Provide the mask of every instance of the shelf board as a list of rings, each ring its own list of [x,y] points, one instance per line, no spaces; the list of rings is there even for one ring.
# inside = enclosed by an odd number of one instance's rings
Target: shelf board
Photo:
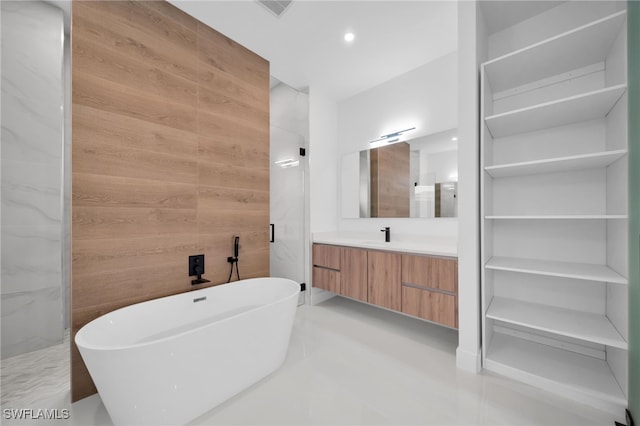
[[[602,214],[598,215],[489,215],[485,216],[485,219],[498,220],[576,220],[574,219],[583,220],[606,219],[627,219],[628,215],[611,215]]]
[[[568,278],[617,284],[628,284],[628,279],[619,274],[606,265],[568,262],[506,257],[494,256],[486,263],[485,267],[489,269],[540,275]]]
[[[492,89],[494,93],[520,86],[527,83],[567,72],[605,60],[614,41],[619,33],[626,18],[626,11],[621,11],[611,15],[542,41],[494,59],[483,64]]]
[[[495,332],[488,348],[485,363],[487,369],[502,374],[575,400],[610,411],[621,412],[627,404],[627,400],[606,361],[577,353]]]
[[[626,84],[621,84],[565,98],[515,110],[493,115],[485,118],[485,123],[494,138],[499,138],[521,133],[525,133],[548,128],[601,118],[606,116],[626,90]]]
[[[609,151],[578,155],[545,159],[533,161],[497,165],[485,167],[486,172],[496,178],[517,176],[550,173],[563,172],[606,167],[627,154],[627,150],[616,150],[614,151]]]
[[[606,316],[579,311],[560,308],[552,306],[532,303],[498,297],[494,297],[491,302],[486,314],[488,318],[568,337],[601,344],[626,350],[628,347],[627,343],[618,332]]]

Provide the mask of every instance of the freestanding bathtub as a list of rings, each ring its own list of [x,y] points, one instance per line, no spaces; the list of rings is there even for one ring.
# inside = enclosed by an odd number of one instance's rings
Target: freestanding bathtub
[[[258,278],[244,280],[149,301],[126,307],[101,316],[82,327],[76,335],[75,341],[112,421],[117,425],[178,425],[190,421],[255,383],[280,367],[286,355],[300,288],[296,282],[280,278]]]

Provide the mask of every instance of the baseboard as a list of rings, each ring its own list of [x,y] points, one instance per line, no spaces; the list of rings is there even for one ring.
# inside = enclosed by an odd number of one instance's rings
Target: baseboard
[[[479,349],[475,352],[470,352],[463,350],[459,347],[456,350],[456,364],[457,368],[466,371],[476,374],[481,371],[481,353]]]

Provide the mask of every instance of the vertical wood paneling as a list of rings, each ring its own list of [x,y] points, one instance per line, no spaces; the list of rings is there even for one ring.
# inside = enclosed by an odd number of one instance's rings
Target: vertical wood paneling
[[[88,322],[116,308],[193,289],[186,271],[188,255],[205,253],[207,277],[214,285],[227,282],[234,234],[240,236],[240,278],[269,276],[269,63],[164,1],[74,1],[72,7],[72,259],[72,335]],[[72,342],[72,401],[78,400],[96,391],[77,349]]]
[[[403,142],[371,150],[371,217],[410,217],[410,193],[412,189],[410,179],[410,148],[407,143]]]

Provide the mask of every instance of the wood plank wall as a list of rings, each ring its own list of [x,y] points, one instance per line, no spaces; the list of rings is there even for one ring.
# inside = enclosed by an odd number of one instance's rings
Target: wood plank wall
[[[370,150],[371,162],[370,170],[371,176],[371,217],[389,218],[394,217],[410,217],[410,199],[412,188],[410,180],[410,145],[404,141],[387,146],[377,148]]]
[[[187,264],[189,255],[206,254],[206,278],[216,285],[227,281],[234,234],[240,236],[240,278],[269,276],[269,62],[163,1],[73,1],[72,12],[72,337],[87,322],[114,309],[154,298],[192,290]],[[96,391],[72,338],[72,401],[84,398]]]

